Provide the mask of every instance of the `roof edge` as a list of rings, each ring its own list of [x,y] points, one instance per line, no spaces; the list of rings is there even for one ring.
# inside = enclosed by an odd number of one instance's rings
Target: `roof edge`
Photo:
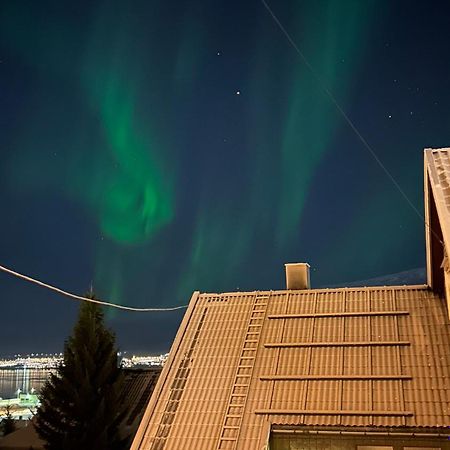
[[[359,291],[363,290],[366,291],[389,290],[430,290],[430,286],[427,284],[419,284],[413,285],[372,286],[339,287],[337,288],[322,288],[298,290],[288,290],[284,289],[276,290],[265,290],[243,291],[220,292],[216,293],[212,292],[199,292],[199,296],[231,296],[254,295],[257,293],[270,293],[274,294],[293,293],[301,293],[308,294],[313,293],[330,292],[328,293],[343,291]]]
[[[450,432],[447,427],[406,427],[402,425],[392,426],[388,427],[384,426],[370,426],[370,427],[354,425],[348,426],[337,425],[333,426],[294,425],[271,423],[271,431],[278,434],[292,434],[337,435],[348,436],[357,435],[405,437],[424,437],[447,438],[450,436]]]
[[[167,376],[170,371],[175,360],[178,355],[178,350],[182,341],[200,295],[199,291],[194,291],[191,297],[188,308],[179,327],[169,353],[169,358],[165,363],[159,377],[156,385],[148,403],[137,431],[134,437],[130,450],[136,450],[140,449],[142,444],[146,438],[146,432],[149,421],[158,402],[159,398],[167,380]]]

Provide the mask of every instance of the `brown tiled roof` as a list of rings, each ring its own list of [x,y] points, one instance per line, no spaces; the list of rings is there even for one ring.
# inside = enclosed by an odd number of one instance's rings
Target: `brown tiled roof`
[[[426,286],[405,286],[384,288],[348,288],[325,290],[282,291],[217,294],[194,294],[131,449],[260,449],[266,443],[272,425],[354,427],[432,427],[444,430],[450,423],[450,328],[443,301]]]

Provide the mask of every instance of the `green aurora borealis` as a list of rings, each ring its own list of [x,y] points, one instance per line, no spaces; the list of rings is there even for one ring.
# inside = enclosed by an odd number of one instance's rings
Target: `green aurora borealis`
[[[396,10],[386,1],[333,0],[273,2],[272,7],[321,80],[308,69],[259,1],[219,2],[215,5],[197,0],[168,5],[163,2],[84,2],[69,7],[57,2],[3,2],[0,15],[0,37],[4,69],[11,60],[16,64],[11,74],[11,119],[2,129],[6,148],[1,175],[12,204],[39,202],[51,223],[52,211],[45,211],[47,198],[63,211],[66,204],[83,225],[82,235],[68,219],[51,238],[69,253],[77,247],[88,249],[82,260],[64,260],[68,270],[83,265],[83,281],[90,278],[101,297],[112,301],[142,306],[185,304],[193,290],[277,289],[283,287],[283,262],[309,261],[313,268],[314,285],[335,284],[423,266],[422,226],[358,141],[320,85],[325,85],[349,114],[417,205],[421,205],[421,147],[436,143],[400,114],[403,103],[382,86],[377,64],[387,47],[380,23],[388,23]],[[400,118],[394,128],[385,120],[390,110]],[[33,254],[43,253],[45,242],[37,243]],[[399,72],[411,73],[407,63]],[[40,274],[38,262],[29,265]],[[403,140],[407,130],[416,133]],[[44,273],[52,273],[50,261]],[[79,293],[89,286],[79,285]]]

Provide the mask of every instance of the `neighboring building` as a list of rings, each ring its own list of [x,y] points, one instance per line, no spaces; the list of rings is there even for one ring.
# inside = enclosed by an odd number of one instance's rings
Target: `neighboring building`
[[[19,428],[15,431],[0,439],[0,450],[44,450],[44,443],[39,437],[33,425],[33,421],[27,421],[26,425]]]
[[[132,446],[132,450],[173,450],[184,449],[207,450],[238,449],[250,450],[339,449],[372,450],[440,448],[450,450],[450,328],[447,301],[450,297],[450,269],[445,250],[450,244],[450,149],[425,151],[425,199],[428,285],[309,289],[309,266],[304,264],[286,265],[287,290],[207,294],[194,293]]]
[[[123,389],[123,402],[129,405],[128,413],[122,422],[121,427],[124,434],[133,437],[140,423],[147,404],[155,387],[162,368],[161,366],[152,366],[140,369],[124,369],[125,377],[125,381]]]

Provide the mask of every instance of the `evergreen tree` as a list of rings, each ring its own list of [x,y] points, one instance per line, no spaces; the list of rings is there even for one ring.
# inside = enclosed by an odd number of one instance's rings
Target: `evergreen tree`
[[[111,331],[105,328],[103,314],[99,306],[89,302],[81,302],[78,320],[74,327],[72,336],[66,341],[64,352],[64,361],[55,374],[52,374],[41,392],[41,403],[36,416],[36,428],[39,435],[46,443],[46,450],[119,450],[127,448],[128,439],[124,439],[119,436],[119,425],[126,413],[121,394],[123,383],[123,374],[118,366],[117,353],[115,346],[115,338]]]
[[[12,416],[11,411],[11,406],[7,405],[5,409],[6,410],[6,414],[0,424],[1,429],[4,436],[13,432],[16,430],[15,422]]]

